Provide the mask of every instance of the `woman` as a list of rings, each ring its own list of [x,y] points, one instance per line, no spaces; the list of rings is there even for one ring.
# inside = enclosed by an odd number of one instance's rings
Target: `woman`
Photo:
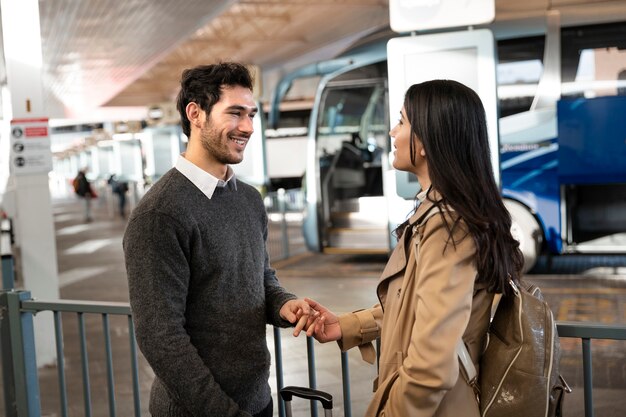
[[[510,291],[507,283],[509,277],[518,282],[524,259],[510,231],[511,219],[500,197],[491,167],[485,113],[477,93],[465,86],[452,80],[434,80],[411,86],[407,91],[398,123],[389,133],[394,139],[394,168],[415,174],[423,191],[417,195],[416,208],[408,220],[397,228],[398,243],[382,274],[377,289],[380,305],[338,317],[314,301],[308,301],[319,314],[306,333],[321,342],[337,340],[342,351],[359,345],[365,360],[373,362],[375,354],[370,342],[380,336],[381,348],[376,392],[365,416],[480,416],[473,390],[461,373],[456,347],[464,341],[477,368],[485,342],[493,293]]]

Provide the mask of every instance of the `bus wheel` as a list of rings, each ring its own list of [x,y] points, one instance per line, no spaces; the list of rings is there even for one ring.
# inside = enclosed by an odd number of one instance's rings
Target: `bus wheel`
[[[524,266],[523,273],[527,272],[535,265],[542,246],[543,236],[541,228],[537,220],[529,210],[529,209],[517,201],[505,199],[504,203],[511,216],[512,220],[511,232],[514,238],[520,242],[520,249],[524,256]]]

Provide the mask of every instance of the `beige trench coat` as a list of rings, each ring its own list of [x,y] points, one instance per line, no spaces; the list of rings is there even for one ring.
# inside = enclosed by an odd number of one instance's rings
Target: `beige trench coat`
[[[371,341],[381,336],[381,350],[379,362],[379,375],[375,384],[375,393],[365,417],[385,416],[390,417],[462,416],[469,417],[479,416],[478,406],[472,390],[461,371],[455,347],[462,337],[476,367],[484,345],[493,296],[480,284],[474,282],[477,274],[474,262],[475,245],[470,235],[458,242],[465,233],[465,225],[461,222],[455,233],[456,248],[450,244],[446,247],[448,232],[439,212],[416,227],[408,227],[392,254],[382,274],[377,289],[380,304],[368,309],[340,316],[340,323],[343,336],[338,345],[343,351],[359,345],[365,359],[373,363],[374,353]],[[426,199],[411,218],[411,225],[428,213],[433,204]],[[453,212],[444,212],[449,219]]]

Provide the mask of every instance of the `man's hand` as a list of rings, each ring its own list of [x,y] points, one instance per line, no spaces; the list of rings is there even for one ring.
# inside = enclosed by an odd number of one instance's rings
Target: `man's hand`
[[[291,323],[295,323],[295,328],[293,334],[296,338],[302,330],[307,328],[307,323],[311,321],[313,317],[317,314],[314,310],[310,308],[309,303],[302,299],[293,299],[284,303],[279,312],[280,316]]]
[[[311,306],[311,311],[314,311],[318,314],[310,314],[306,329],[307,336],[313,336],[319,343],[324,343],[341,339],[342,335],[342,331],[337,316],[325,307],[311,299],[305,298],[305,301]]]

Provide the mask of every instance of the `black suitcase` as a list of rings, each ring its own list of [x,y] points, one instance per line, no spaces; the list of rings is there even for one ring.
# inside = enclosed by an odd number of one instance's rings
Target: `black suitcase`
[[[333,399],[331,394],[325,392],[304,387],[287,386],[281,389],[280,394],[285,403],[286,417],[292,417],[291,401],[293,396],[321,402],[325,413],[325,417],[332,417]]]

